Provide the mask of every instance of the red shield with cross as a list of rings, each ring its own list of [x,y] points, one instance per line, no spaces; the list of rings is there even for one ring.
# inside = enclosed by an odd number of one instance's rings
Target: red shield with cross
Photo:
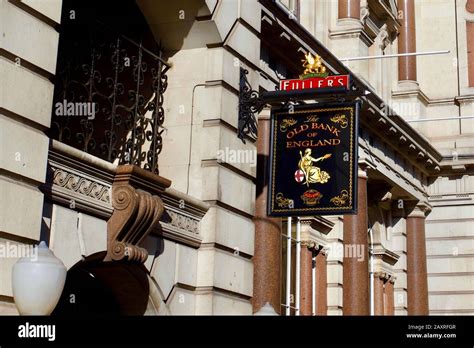
[[[295,170],[294,177],[296,182],[301,183],[305,178],[304,172],[301,170],[297,170],[296,172]]]

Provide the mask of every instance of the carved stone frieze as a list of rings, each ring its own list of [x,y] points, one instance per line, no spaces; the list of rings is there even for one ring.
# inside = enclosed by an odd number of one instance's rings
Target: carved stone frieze
[[[41,188],[48,200],[54,203],[59,203],[71,209],[95,216],[100,218],[107,219],[111,216],[113,210],[112,203],[112,183],[115,171],[115,166],[69,146],[53,140],[49,153],[46,183]]]
[[[208,204],[169,187],[172,182],[134,165],[117,166],[54,140],[48,157],[48,175],[46,184],[41,187],[48,201],[65,206],[70,209],[101,218],[108,221],[107,228],[108,242],[106,260],[128,260],[134,262],[145,262],[149,253],[140,245],[148,235],[164,238],[193,247],[199,247],[202,240],[200,233],[200,222],[209,208]]]
[[[110,203],[110,195],[111,187],[93,180],[84,177],[77,173],[70,172],[65,169],[56,167],[52,164],[51,169],[53,172],[53,184],[71,191],[78,194],[100,201],[107,203]]]
[[[179,213],[173,210],[167,210],[168,215],[170,216],[171,220],[170,224],[175,227],[186,230],[186,231],[197,234],[199,233],[199,220],[195,219],[192,218]]]

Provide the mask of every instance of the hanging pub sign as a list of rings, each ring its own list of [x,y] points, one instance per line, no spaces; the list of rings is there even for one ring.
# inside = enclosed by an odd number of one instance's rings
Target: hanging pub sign
[[[268,215],[273,216],[303,216],[355,214],[357,207],[357,156],[358,138],[357,134],[359,106],[358,102],[333,104],[315,104],[272,110],[271,143],[270,159],[271,171],[269,184]]]

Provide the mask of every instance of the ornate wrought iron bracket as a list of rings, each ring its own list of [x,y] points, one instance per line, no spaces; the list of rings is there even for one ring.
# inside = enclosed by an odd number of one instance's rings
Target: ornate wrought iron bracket
[[[265,105],[272,104],[285,107],[289,102],[297,103],[306,100],[313,100],[333,102],[343,102],[355,99],[363,94],[362,93],[352,78],[350,83],[349,90],[344,87],[339,87],[320,89],[309,89],[289,91],[283,91],[279,90],[259,93],[258,91],[253,90],[247,78],[248,70],[240,67],[239,105],[238,116],[238,136],[245,144],[245,137],[249,137],[254,140],[257,136],[257,114],[262,110]]]
[[[238,122],[238,137],[245,144],[245,136],[255,139],[257,136],[257,121],[256,114],[262,110],[265,104],[261,99],[258,91],[253,90],[247,78],[248,70],[240,67],[239,99]]]

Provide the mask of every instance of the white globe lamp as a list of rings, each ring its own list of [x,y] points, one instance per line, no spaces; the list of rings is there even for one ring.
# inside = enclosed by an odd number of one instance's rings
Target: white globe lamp
[[[48,247],[45,242],[41,242],[37,248],[36,246],[37,255],[22,258],[17,261],[13,267],[12,276],[12,285],[15,304],[18,310],[21,315],[50,315],[56,306],[59,300],[63,290],[66,278],[67,270],[61,260],[57,258],[54,254]]]

